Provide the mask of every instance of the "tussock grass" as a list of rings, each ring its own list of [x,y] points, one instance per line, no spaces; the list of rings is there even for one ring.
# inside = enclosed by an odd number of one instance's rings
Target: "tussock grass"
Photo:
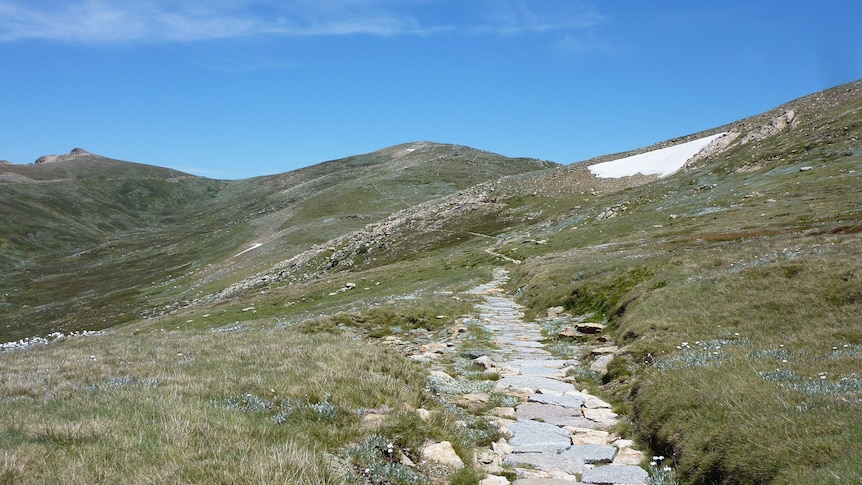
[[[3,424],[0,430],[1,476],[4,483],[337,483],[348,478],[349,463],[333,469],[332,453],[374,431],[363,423],[362,416],[373,410],[387,410],[382,429],[395,440],[402,439],[415,449],[430,435],[470,445],[456,434],[454,422],[426,390],[425,374],[398,354],[343,335],[298,333],[290,329],[261,328],[220,333],[196,330],[105,335],[0,354],[4,371],[0,378]],[[424,407],[434,410],[440,421],[420,426],[411,409]],[[410,430],[409,438],[392,431],[400,428]]]
[[[691,482],[749,483],[756,482],[798,483],[798,477],[832,466],[835,460],[859,447],[862,420],[858,419],[862,398],[858,370],[862,364],[857,347],[862,337],[858,294],[860,282],[850,275],[859,274],[860,241],[819,241],[824,250],[794,257],[791,262],[748,260],[740,268],[691,266],[691,277],[658,293],[636,307],[620,326],[631,338],[631,356],[652,363],[632,389],[634,408],[643,433],[652,438],[653,445],[676,458],[680,476]],[[859,468],[841,476],[848,480],[859,474]]]
[[[625,306],[625,312],[610,313],[617,345],[625,347],[603,384],[634,417],[638,432],[657,454],[667,456],[679,483],[800,483],[800,477],[819,477],[830,483],[850,483],[862,472],[854,461],[843,458],[861,447],[862,384],[859,371],[862,366],[862,297],[862,240],[856,235],[832,230],[802,233],[784,233],[741,240],[699,240],[680,253],[677,241],[672,252],[663,252],[664,245],[635,248],[617,244],[610,255],[591,249],[573,250],[569,265],[551,268],[544,264],[517,270],[522,297],[540,313],[544,308],[569,301],[580,287],[596,295],[621,295],[605,301]],[[634,274],[646,275],[626,292],[609,292]],[[568,306],[589,315],[600,315],[593,306]]]

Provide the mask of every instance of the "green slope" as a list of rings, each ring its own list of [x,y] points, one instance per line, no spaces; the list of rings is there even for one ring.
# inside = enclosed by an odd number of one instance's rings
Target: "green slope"
[[[410,205],[453,192],[501,175],[541,169],[554,165],[534,160],[509,158],[464,147],[426,143],[415,143],[321,164],[288,173],[237,181],[211,180],[153,166],[113,160],[76,150],[58,161],[28,165],[0,164],[0,306],[0,340],[11,340],[58,331],[105,328],[190,301],[207,290],[217,290],[260,269]],[[257,241],[265,246],[240,258],[231,258]]]

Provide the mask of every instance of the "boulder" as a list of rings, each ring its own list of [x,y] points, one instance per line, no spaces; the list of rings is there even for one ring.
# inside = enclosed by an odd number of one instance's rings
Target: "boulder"
[[[503,418],[512,419],[512,420],[516,419],[516,413],[514,407],[496,407],[491,410],[491,414],[495,416]]]
[[[437,370],[434,370],[429,373],[430,377],[431,376],[448,381],[453,379],[454,378],[445,372]]]
[[[441,354],[445,352],[448,347],[448,345],[444,343],[436,342],[426,344],[419,346],[419,351],[423,353],[432,353]]]
[[[456,453],[451,443],[447,441],[443,441],[425,447],[421,452],[422,458],[428,461],[452,467],[458,469],[464,468],[464,463]]]
[[[492,450],[500,455],[504,455],[509,454],[514,452],[514,448],[503,439],[502,439],[497,442],[492,443]]]
[[[496,364],[489,355],[483,355],[472,360],[473,363],[487,369],[495,368]]]
[[[560,306],[556,306],[547,309],[547,317],[550,318],[555,318],[565,311],[564,307]]]
[[[489,449],[486,449],[479,452],[476,457],[477,462],[484,465],[488,465],[493,464],[499,466],[502,462],[501,455]]]
[[[590,370],[602,376],[606,375],[608,372],[608,366],[614,358],[614,354],[605,354],[595,360],[590,366]]]

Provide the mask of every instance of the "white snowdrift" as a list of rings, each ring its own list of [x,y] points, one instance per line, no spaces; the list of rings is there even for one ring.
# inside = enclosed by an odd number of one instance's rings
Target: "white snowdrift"
[[[634,175],[639,173],[647,175],[657,174],[661,177],[669,175],[681,168],[686,162],[717,138],[724,135],[724,132],[714,135],[666,148],[607,162],[592,165],[588,168],[596,176],[602,178],[617,178]]]

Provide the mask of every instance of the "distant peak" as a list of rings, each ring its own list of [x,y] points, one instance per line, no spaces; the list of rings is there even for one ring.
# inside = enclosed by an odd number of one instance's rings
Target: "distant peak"
[[[93,154],[81,148],[73,148],[70,153],[61,155],[46,155],[38,158],[35,162],[35,164],[62,162],[72,160],[84,156],[89,156]]]

